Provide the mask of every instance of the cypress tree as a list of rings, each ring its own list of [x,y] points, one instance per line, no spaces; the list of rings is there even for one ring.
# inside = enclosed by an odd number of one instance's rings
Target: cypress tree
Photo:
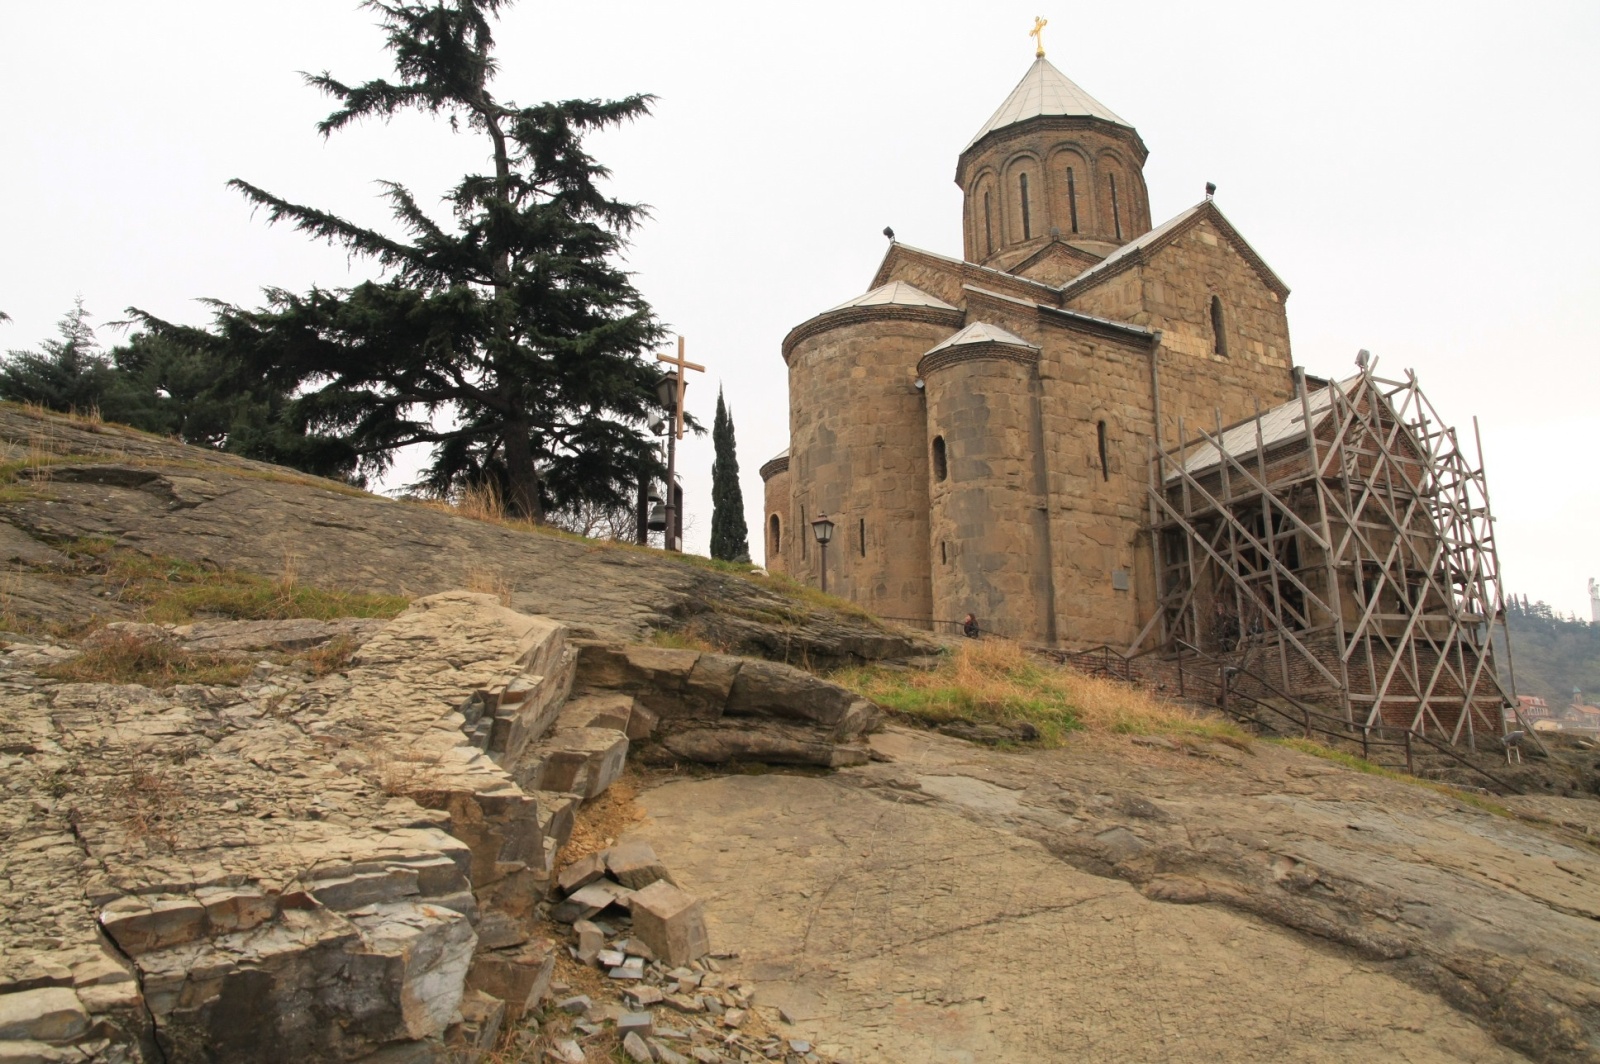
[[[442,494],[471,483],[491,483],[515,515],[542,521],[546,511],[586,502],[624,506],[641,467],[655,462],[644,426],[653,411],[656,366],[642,356],[662,335],[652,311],[616,261],[629,232],[646,217],[645,208],[606,197],[596,185],[609,171],[584,151],[583,136],[645,116],[654,98],[641,94],[614,101],[570,100],[523,107],[496,99],[493,21],[512,0],[368,0],[382,27],[398,78],[347,85],[325,72],[306,79],[338,103],[317,128],[325,137],[361,119],[387,119],[407,109],[445,118],[454,129],[480,138],[493,169],[466,175],[448,192],[449,220],[435,220],[400,183],[381,183],[401,235],[392,235],[280,197],[239,179],[229,182],[268,217],[379,263],[386,277],[354,288],[293,293],[268,288],[266,306],[254,311],[218,304],[215,342],[296,398],[296,410],[310,432],[345,439],[366,472],[381,472],[399,447],[421,442],[433,447],[421,486]]]
[[[713,558],[731,561],[749,561],[749,554],[744,507],[738,474],[734,427],[720,388],[713,429],[714,457],[712,472],[713,509],[710,550]]]

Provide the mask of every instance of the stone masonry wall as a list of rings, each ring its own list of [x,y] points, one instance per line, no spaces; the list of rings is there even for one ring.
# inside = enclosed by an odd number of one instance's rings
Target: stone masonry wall
[[[946,476],[931,478],[931,550],[934,617],[957,619],[972,611],[986,628],[999,621],[1001,634],[1040,641],[1051,639],[1048,602],[1050,570],[1040,488],[1034,366],[1015,361],[980,357],[929,370],[927,380],[929,449],[943,444]]]
[[[1208,218],[1203,218],[1169,244],[1151,253],[1146,262],[1069,299],[1068,307],[1162,331],[1161,386],[1165,438],[1169,446],[1176,445],[1178,418],[1183,417],[1192,437],[1196,426],[1214,432],[1219,407],[1223,424],[1233,424],[1293,397],[1290,344],[1284,300]],[[1214,353],[1210,298],[1221,297],[1227,354]]]
[[[793,493],[785,523],[794,532],[786,538],[783,561],[788,571],[812,586],[820,583],[820,552],[812,539],[809,522],[824,511],[836,521],[836,532],[827,552],[829,590],[884,616],[929,617],[928,478],[923,396],[915,387],[917,361],[926,351],[952,332],[955,325],[891,319],[850,323],[800,340],[789,354],[792,459],[789,474]]]

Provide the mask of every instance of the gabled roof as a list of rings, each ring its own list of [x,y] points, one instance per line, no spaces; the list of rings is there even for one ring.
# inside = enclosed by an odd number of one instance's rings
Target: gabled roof
[[[930,355],[940,351],[962,346],[987,343],[994,343],[1038,350],[1038,345],[1033,344],[998,326],[983,322],[974,322],[929,350],[925,355]]]
[[[938,309],[955,310],[953,306],[903,281],[893,281],[829,309],[826,313],[856,307],[891,305],[925,306]]]
[[[1130,129],[1134,128],[1070,80],[1040,55],[1013,91],[968,144],[967,149],[993,131],[1039,116],[1072,116],[1097,118]]]
[[[1254,267],[1266,285],[1286,298],[1290,290],[1223,215],[1212,200],[1207,199],[1163,223],[1149,232],[1118,248],[1102,260],[1062,286],[1060,290],[1067,298],[1146,259],[1150,254],[1169,243],[1202,218],[1208,218],[1237,253]]]

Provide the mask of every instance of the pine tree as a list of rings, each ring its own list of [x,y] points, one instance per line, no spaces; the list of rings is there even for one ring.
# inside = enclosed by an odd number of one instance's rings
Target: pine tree
[[[720,388],[713,429],[714,457],[712,472],[713,509],[710,550],[713,558],[731,561],[750,561],[747,537],[747,528],[738,471],[734,427]]]
[[[420,441],[434,446],[422,486],[443,494],[470,483],[490,482],[515,514],[541,521],[546,510],[586,501],[625,504],[642,466],[654,462],[644,425],[653,411],[655,367],[641,356],[662,335],[652,311],[614,260],[646,210],[602,195],[595,183],[609,175],[583,148],[584,135],[645,116],[654,98],[640,94],[614,101],[570,100],[525,107],[499,102],[489,89],[497,71],[491,23],[512,0],[435,0],[427,3],[367,1],[378,16],[399,78],[346,85],[325,72],[306,79],[339,103],[318,128],[325,137],[360,119],[386,119],[407,108],[447,118],[453,128],[483,137],[494,171],[468,174],[447,194],[453,222],[436,222],[400,183],[383,182],[384,193],[403,236],[393,236],[282,198],[241,180],[229,183],[278,221],[379,263],[386,279],[342,290],[267,291],[267,306],[255,311],[218,305],[216,341],[281,387],[297,389],[299,410],[312,432],[346,437],[366,471],[383,471],[397,448]]]
[[[101,349],[94,329],[89,323],[90,315],[81,296],[57,324],[58,339],[41,341],[41,351],[11,350],[0,372],[0,398],[18,402],[33,403],[55,411],[87,413],[99,411],[111,377],[110,361]]]

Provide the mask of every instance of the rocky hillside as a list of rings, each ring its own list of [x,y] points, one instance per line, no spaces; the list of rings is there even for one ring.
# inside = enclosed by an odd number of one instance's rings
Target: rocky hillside
[[[1433,784],[1356,772],[1310,747],[1124,713],[1126,689],[1100,680],[1119,725],[1062,733],[1054,750],[995,748],[883,723],[876,705],[799,667],[880,661],[885,675],[920,676],[927,644],[798,588],[742,571],[480,521],[101,425],[0,407],[0,580],[0,1062],[444,1064],[478,1060],[721,1064],[994,1060],[1600,1061],[1600,802],[1556,797],[1488,798]]]
[[[47,415],[6,404],[0,406],[0,554],[9,561],[3,609],[16,620],[80,624],[92,616],[127,617],[133,612],[95,572],[73,563],[81,544],[96,543],[220,569],[277,577],[287,573],[309,585],[411,596],[471,587],[501,593],[517,611],[556,618],[580,634],[639,640],[653,629],[693,627],[701,638],[739,652],[818,665],[900,656],[917,651],[906,637],[768,581],[652,552],[461,518],[423,505],[396,501],[276,467],[166,441],[123,427]]]

